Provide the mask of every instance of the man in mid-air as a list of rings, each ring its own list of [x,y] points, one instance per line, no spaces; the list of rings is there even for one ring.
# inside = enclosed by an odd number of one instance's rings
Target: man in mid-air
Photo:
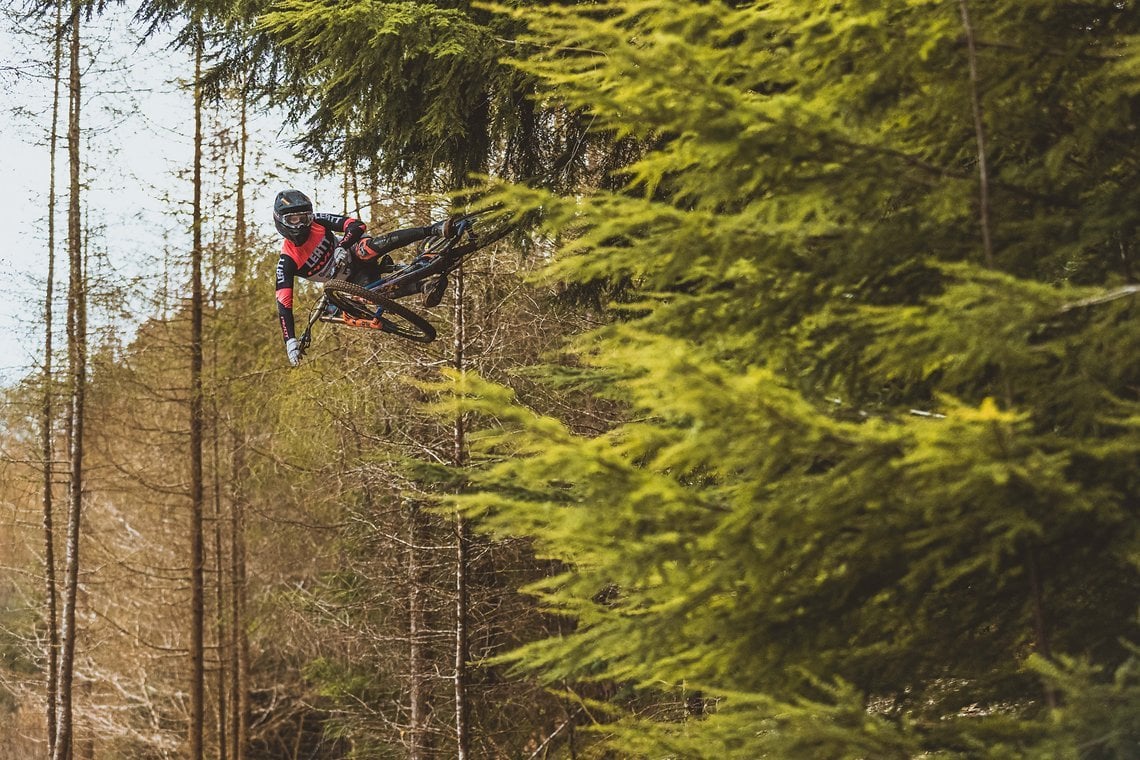
[[[273,215],[275,227],[284,239],[276,270],[276,299],[285,346],[290,363],[297,367],[302,356],[296,336],[292,306],[295,276],[324,283],[348,266],[348,279],[363,284],[374,281],[394,268],[389,252],[432,236],[450,235],[450,220],[442,220],[427,226],[401,229],[375,237],[365,237],[366,224],[349,216],[315,212],[311,200],[302,192],[291,189],[279,192],[274,202]],[[446,274],[425,288],[423,302],[428,308],[439,304],[447,285]],[[343,234],[339,240],[334,233]]]

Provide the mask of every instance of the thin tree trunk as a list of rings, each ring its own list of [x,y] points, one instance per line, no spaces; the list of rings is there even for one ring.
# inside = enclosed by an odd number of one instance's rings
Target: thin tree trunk
[[[457,541],[456,560],[456,608],[454,689],[457,748],[456,757],[460,760],[467,760],[470,756],[470,707],[467,693],[469,650],[467,569],[470,538],[470,527],[462,515],[457,514],[455,528]]]
[[[53,356],[53,313],[55,250],[56,157],[62,59],[62,5],[57,3],[54,30],[55,43],[53,54],[53,99],[49,147],[48,237],[48,260],[44,314],[45,335],[41,416],[41,450],[43,462],[43,493],[42,500],[44,547],[44,559],[47,642],[46,723],[49,758],[53,753],[57,723],[56,700],[58,676],[59,640],[56,567],[54,552],[53,485],[53,468],[54,448],[52,444],[53,418],[52,360]]]
[[[247,96],[243,89],[241,98],[240,119],[239,151],[237,168],[235,210],[235,241],[237,248],[237,254],[235,258],[235,275],[240,275],[238,271],[244,262],[244,254],[247,244],[245,210],[245,199],[244,188],[246,168],[246,158],[248,138],[247,109]]]
[[[303,711],[300,715],[296,734],[294,738],[294,742],[290,760],[300,760],[301,746],[304,734],[303,735],[306,714]]]
[[[220,430],[219,390],[222,383],[218,375],[219,361],[218,341],[216,332],[212,336],[211,386],[212,502],[215,607],[214,611],[216,648],[216,723],[218,760],[228,760],[227,670],[229,663],[228,652],[233,643],[228,634],[226,622],[225,574],[223,538]],[[211,311],[216,314],[218,310],[219,268],[218,256],[214,254],[211,265]]]
[[[73,0],[72,9],[69,72],[69,115],[68,134],[69,180],[68,239],[69,259],[68,331],[70,382],[68,517],[65,581],[60,637],[59,683],[57,689],[57,725],[52,760],[70,760],[73,736],[72,688],[76,638],[76,605],[78,588],[80,537],[83,491],[83,459],[86,370],[86,284],[84,280],[80,202],[80,36],[80,8],[78,0]]]
[[[422,572],[419,560],[422,518],[417,504],[413,503],[409,512],[408,570],[409,586],[409,699],[410,703],[409,760],[420,760],[425,756],[426,688],[424,673],[424,622]]]
[[[231,734],[232,738],[231,753],[232,760],[245,760],[249,744],[250,718],[249,684],[250,662],[249,642],[246,630],[246,561],[244,491],[241,485],[245,476],[245,464],[243,443],[235,432],[232,439],[234,484],[232,492],[231,517],[231,624],[234,643],[231,652]]]
[[[991,233],[989,189],[989,177],[987,163],[987,146],[980,92],[975,37],[969,13],[967,0],[960,0],[959,5],[967,45],[970,81],[970,91],[978,158],[979,178],[979,221],[982,235],[984,256],[987,266],[993,268],[995,263]]]
[[[970,89],[978,155],[980,221],[986,265],[991,269],[997,268],[993,250],[990,215],[989,180],[986,156],[987,144],[980,91],[979,75],[977,65],[976,40],[967,0],[958,0],[967,45],[970,76]],[[1026,569],[1029,579],[1033,619],[1034,639],[1039,653],[1046,658],[1051,658],[1051,649],[1046,623],[1043,593],[1035,549],[1031,544],[1024,548]],[[1043,683],[1044,700],[1050,709],[1057,708],[1057,695],[1051,684]],[[1003,373],[1001,380],[1007,405],[1012,407],[1014,394],[1008,376]]]
[[[190,486],[191,508],[190,522],[191,542],[190,572],[191,600],[190,658],[191,662],[189,743],[191,760],[203,760],[204,708],[204,622],[203,553],[202,396],[202,260],[201,225],[202,101],[200,81],[203,42],[200,28],[196,33],[194,101],[195,121],[194,142],[191,300],[190,383],[189,413],[190,417]]]
[[[350,200],[350,180],[351,162],[346,161],[344,164],[344,173],[342,179],[342,207],[348,216],[355,216],[348,212]],[[346,141],[351,136],[346,132]]]
[[[379,215],[380,203],[380,195],[378,171],[374,166],[370,168],[368,180],[369,186],[368,207],[366,221],[370,224],[377,224]]]
[[[231,759],[245,760],[249,736],[249,651],[245,623],[246,581],[244,503],[245,494],[242,486],[245,477],[244,444],[235,428],[231,433],[232,483],[231,492],[230,535],[231,627],[232,645],[230,651],[231,680],[230,689],[230,713]],[[243,282],[245,254],[247,247],[244,188],[248,137],[246,94],[243,89],[240,122],[240,137],[235,210],[235,240],[236,250],[234,280],[239,286]],[[234,362],[238,362],[240,357],[234,356]]]
[[[215,632],[217,648],[216,661],[216,720],[218,760],[228,760],[228,711],[233,705],[227,705],[227,671],[229,663],[228,651],[232,648],[232,641],[228,635],[226,621],[225,576],[221,506],[220,457],[217,425],[212,430],[213,438],[214,496],[213,500],[215,597]],[[216,403],[214,409],[214,419],[218,419]]]
[[[456,596],[454,686],[457,751],[457,760],[466,760],[469,756],[470,746],[469,705],[467,695],[467,665],[469,657],[468,608],[468,546],[470,539],[470,529],[461,513],[456,512],[455,525],[457,543],[456,560]],[[457,372],[464,372],[466,361],[465,352],[464,271],[462,263],[455,274],[454,295],[454,367]],[[466,462],[465,421],[463,414],[458,414],[454,422],[454,436],[453,465],[461,468]]]
[[[1028,572],[1034,616],[1034,641],[1038,652],[1046,659],[1052,659],[1051,646],[1046,625],[1044,604],[1037,558],[1035,548],[1030,547],[1025,550],[1025,562]],[[1058,707],[1058,695],[1050,683],[1044,682],[1044,695],[1047,706],[1053,711]]]

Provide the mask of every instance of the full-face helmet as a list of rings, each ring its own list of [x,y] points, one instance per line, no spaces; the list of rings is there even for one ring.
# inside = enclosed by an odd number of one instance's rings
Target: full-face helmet
[[[313,206],[311,200],[303,193],[294,189],[289,189],[278,193],[274,203],[273,217],[276,229],[281,235],[295,244],[301,244],[307,239],[313,220]]]

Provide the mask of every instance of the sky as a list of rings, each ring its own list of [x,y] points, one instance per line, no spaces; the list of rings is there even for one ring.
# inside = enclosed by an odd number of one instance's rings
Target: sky
[[[193,157],[192,93],[184,86],[194,71],[189,52],[174,49],[167,34],[138,47],[138,28],[130,23],[131,8],[116,7],[84,28],[82,124],[86,225],[96,233],[89,245],[102,252],[99,276],[115,281],[162,276],[167,257],[189,256],[190,169]],[[10,383],[36,368],[41,360],[43,339],[42,308],[48,262],[47,205],[49,182],[48,136],[51,122],[51,43],[0,19],[0,203],[14,232],[0,252],[0,384]],[[313,167],[300,167],[288,148],[296,132],[277,115],[259,115],[250,122],[251,150],[262,155],[248,170],[247,197],[252,232],[272,236],[271,204],[277,190],[292,186],[310,193],[319,206],[322,190]],[[68,169],[65,143],[61,141],[57,156],[56,274],[54,302],[56,346],[62,342],[66,299],[66,222]],[[273,311],[272,283],[266,283],[266,308]],[[66,133],[66,98],[61,106],[60,131]],[[265,255],[277,255],[275,245]],[[333,195],[326,181],[325,196]]]

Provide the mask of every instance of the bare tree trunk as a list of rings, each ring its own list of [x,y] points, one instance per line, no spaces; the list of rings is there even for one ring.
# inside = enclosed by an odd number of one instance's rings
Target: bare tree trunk
[[[410,726],[409,733],[410,737],[409,760],[421,760],[435,756],[431,721],[432,675],[439,672],[439,661],[433,661],[435,651],[429,644],[432,632],[429,622],[429,593],[433,585],[429,577],[432,560],[428,546],[430,542],[430,526],[418,503],[413,503],[409,512],[409,620]]]
[[[409,760],[420,760],[425,756],[426,712],[426,687],[424,673],[425,664],[424,649],[424,622],[422,574],[419,558],[422,533],[421,529],[422,519],[417,505],[413,503],[409,512],[408,572],[409,582],[409,697],[410,703]]]
[[[191,555],[190,559],[191,613],[190,648],[191,667],[189,744],[191,760],[203,760],[204,708],[204,614],[203,553],[202,394],[202,258],[201,227],[202,99],[200,81],[203,42],[200,28],[196,32],[194,101],[195,121],[194,142],[191,300],[190,425],[190,439]]]
[[[69,115],[68,134],[69,180],[68,238],[69,264],[68,329],[70,384],[68,515],[65,581],[60,637],[59,683],[57,689],[57,725],[52,760],[70,760],[73,736],[72,688],[76,638],[76,606],[78,587],[80,538],[83,492],[83,432],[86,380],[86,284],[84,279],[80,201],[80,20],[79,0],[73,0],[72,9],[69,72]]]
[[[979,221],[982,235],[984,256],[987,266],[993,268],[995,263],[991,233],[990,217],[989,180],[987,161],[987,148],[977,66],[976,43],[972,23],[970,18],[967,0],[959,0],[960,13],[967,45],[970,80],[971,103],[974,121],[979,173]]]
[[[234,433],[233,442],[233,468],[234,484],[231,508],[231,624],[234,640],[231,652],[231,735],[232,739],[231,756],[234,760],[245,760],[249,743],[250,720],[249,681],[250,662],[249,643],[246,631],[246,563],[244,491],[241,486],[245,471],[244,451],[243,444]]]
[[[455,527],[457,543],[456,558],[456,609],[454,690],[457,746],[456,757],[460,760],[465,760],[470,757],[470,707],[467,693],[469,649],[468,606],[468,554],[470,539],[470,528],[463,516],[457,513]],[[457,428],[461,427],[463,423],[458,423]]]
[[[43,462],[43,491],[42,502],[44,545],[44,570],[46,613],[47,642],[46,723],[49,758],[53,751],[57,726],[56,695],[58,676],[59,640],[56,568],[54,552],[53,485],[53,391],[52,386],[54,273],[55,255],[56,152],[58,140],[58,121],[62,60],[62,5],[57,3],[54,30],[55,42],[53,54],[53,99],[49,146],[48,239],[48,261],[44,313],[45,334],[41,418],[41,451]]]
[[[233,708],[227,703],[227,670],[229,663],[228,652],[233,646],[227,631],[226,619],[225,576],[221,504],[219,433],[216,424],[212,430],[214,479],[213,485],[214,559],[215,591],[216,682],[216,721],[218,760],[228,760],[228,710]],[[216,402],[214,408],[214,420],[218,418]]]
[[[378,223],[379,212],[380,208],[380,195],[378,171],[374,165],[369,168],[368,184],[368,207],[366,220],[368,224],[373,225]]]
[[[1034,615],[1034,639],[1037,652],[1047,659],[1052,659],[1051,645],[1046,624],[1044,599],[1043,595],[1038,561],[1035,547],[1031,546],[1025,549],[1025,564],[1027,568]],[[1046,705],[1053,711],[1058,707],[1058,694],[1051,684],[1044,682],[1043,687]]]
[[[236,183],[235,212],[235,241],[237,248],[237,254],[235,258],[235,269],[239,269],[244,261],[244,254],[247,244],[244,185],[245,179],[248,136],[247,111],[247,95],[243,88],[241,96],[239,148]]]
[[[245,626],[246,604],[246,574],[244,504],[245,494],[242,486],[245,476],[244,443],[236,429],[231,432],[232,479],[230,525],[230,604],[232,645],[230,651],[230,713],[231,759],[245,760],[249,737],[249,649]],[[244,188],[248,137],[246,93],[243,89],[241,107],[239,152],[235,209],[235,243],[237,250],[235,261],[235,284],[242,281],[244,256],[247,246]]]
[[[347,161],[343,165],[344,171],[342,179],[342,207],[348,216],[355,216],[348,212],[350,200],[350,184],[351,162]],[[351,136],[346,132],[346,140]]]
[[[215,331],[212,337],[211,384],[212,505],[215,607],[214,611],[216,650],[215,658],[216,670],[216,727],[218,760],[228,760],[228,739],[227,670],[229,663],[228,652],[232,647],[232,640],[228,634],[226,619],[225,571],[223,541],[221,465],[221,443],[219,397],[220,390],[218,337]],[[211,265],[211,311],[216,314],[218,310],[220,264],[215,245]]]
[[[455,710],[458,760],[466,760],[469,756],[470,746],[469,705],[467,695],[467,665],[469,657],[467,565],[470,536],[469,527],[461,514],[457,512],[455,525],[457,542],[456,561],[455,655],[454,682]],[[459,372],[464,371],[466,362],[465,353],[464,270],[461,264],[455,275],[454,296],[454,317],[455,327],[454,350],[454,368]],[[453,464],[457,467],[463,466],[466,460],[465,423],[463,415],[459,413],[454,420],[454,437]]]
[[[987,150],[979,74],[977,66],[976,38],[969,11],[968,0],[959,0],[959,8],[967,47],[970,78],[970,90],[978,156],[980,221],[986,266],[993,270],[996,266],[991,230],[988,169],[986,156]],[[1039,653],[1046,658],[1052,658],[1046,622],[1043,593],[1035,547],[1028,545],[1024,548],[1025,564],[1029,580],[1033,612],[1034,639]],[[1059,698],[1053,688],[1047,681],[1043,686],[1045,702],[1050,709],[1056,709]],[[1003,378],[1005,399],[1008,406],[1013,406],[1013,393],[1009,379],[1007,375]]]

